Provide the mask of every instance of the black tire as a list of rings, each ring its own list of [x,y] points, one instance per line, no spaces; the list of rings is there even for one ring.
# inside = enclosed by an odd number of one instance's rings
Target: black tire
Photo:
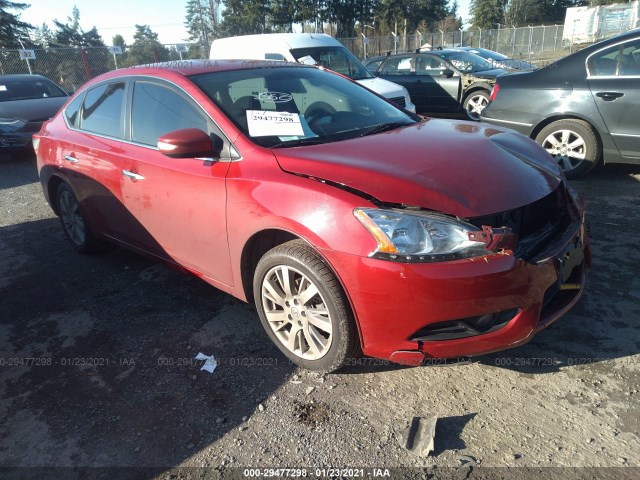
[[[78,201],[72,189],[66,183],[62,183],[57,187],[56,198],[56,203],[62,228],[65,234],[74,248],[81,253],[86,254],[96,253],[104,249],[104,242],[98,240],[90,229],[85,219],[80,210]]]
[[[489,103],[490,96],[490,92],[483,90],[475,90],[466,96],[463,103],[463,107],[469,119],[475,121],[480,121],[480,114]]]
[[[358,338],[352,311],[340,284],[335,276],[315,250],[301,240],[294,240],[278,246],[267,252],[258,263],[254,276],[254,299],[261,321],[268,335],[276,345],[292,362],[309,370],[328,373],[336,370],[343,366],[347,359],[355,356],[358,350]],[[294,289],[283,287],[283,281],[287,282]],[[277,289],[277,296],[271,293],[270,289]]]
[[[557,161],[568,179],[576,179],[585,175],[590,171],[600,162],[602,154],[600,143],[592,128],[587,122],[573,119],[567,119],[554,122],[543,128],[535,138],[536,142],[545,148]]]

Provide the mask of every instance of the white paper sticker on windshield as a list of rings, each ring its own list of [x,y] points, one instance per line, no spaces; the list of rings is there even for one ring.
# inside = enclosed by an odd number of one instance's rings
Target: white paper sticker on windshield
[[[271,136],[303,136],[304,132],[300,120],[299,114],[284,112],[249,110],[246,111],[249,133],[251,137]]]
[[[308,55],[298,59],[298,62],[307,65],[315,65],[318,63],[312,56]]]
[[[5,85],[0,85],[0,91],[7,91],[7,89]]]

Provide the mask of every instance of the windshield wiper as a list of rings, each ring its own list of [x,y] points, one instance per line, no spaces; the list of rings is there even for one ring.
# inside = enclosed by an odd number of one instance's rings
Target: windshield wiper
[[[325,139],[322,139],[318,137],[307,137],[309,138],[304,138],[293,140],[284,141],[274,144],[268,148],[284,148],[297,146],[308,145],[312,145],[325,143],[329,140]]]
[[[389,122],[373,126],[360,135],[362,137],[391,130],[404,126],[411,125],[412,123],[403,122],[399,122]]]

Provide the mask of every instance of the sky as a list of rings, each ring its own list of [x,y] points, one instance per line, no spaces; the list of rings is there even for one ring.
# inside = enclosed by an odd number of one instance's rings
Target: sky
[[[133,43],[133,35],[135,31],[134,24],[143,24],[150,25],[151,29],[158,34],[161,43],[170,44],[185,42],[188,35],[184,27],[185,9],[186,0],[109,0],[105,2],[93,0],[20,0],[32,6],[21,13],[21,19],[35,26],[40,26],[43,22],[48,24],[54,30],[53,19],[65,23],[70,16],[74,5],[78,7],[80,14],[80,26],[86,31],[95,26],[106,44],[110,46],[113,35],[122,34],[128,44]],[[458,0],[459,6],[459,13],[467,22],[469,18],[468,9],[470,0]]]

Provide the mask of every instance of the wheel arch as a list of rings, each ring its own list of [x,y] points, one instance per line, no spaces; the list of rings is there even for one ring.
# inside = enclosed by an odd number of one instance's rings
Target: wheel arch
[[[312,243],[299,235],[283,229],[277,228],[268,228],[257,232],[252,235],[243,246],[240,261],[241,288],[247,302],[254,303],[253,286],[253,278],[258,263],[265,253],[275,247],[293,240],[301,240],[310,246],[322,260],[331,271],[339,283],[347,300],[353,316],[360,345],[362,345],[362,334],[358,316],[348,290],[345,287],[343,280],[334,267],[326,258],[320,250],[314,247]]]
[[[57,191],[60,185],[64,183],[68,183],[61,177],[57,175],[52,175],[47,182],[47,193],[50,205],[55,214],[58,216],[60,215],[57,196]]]

